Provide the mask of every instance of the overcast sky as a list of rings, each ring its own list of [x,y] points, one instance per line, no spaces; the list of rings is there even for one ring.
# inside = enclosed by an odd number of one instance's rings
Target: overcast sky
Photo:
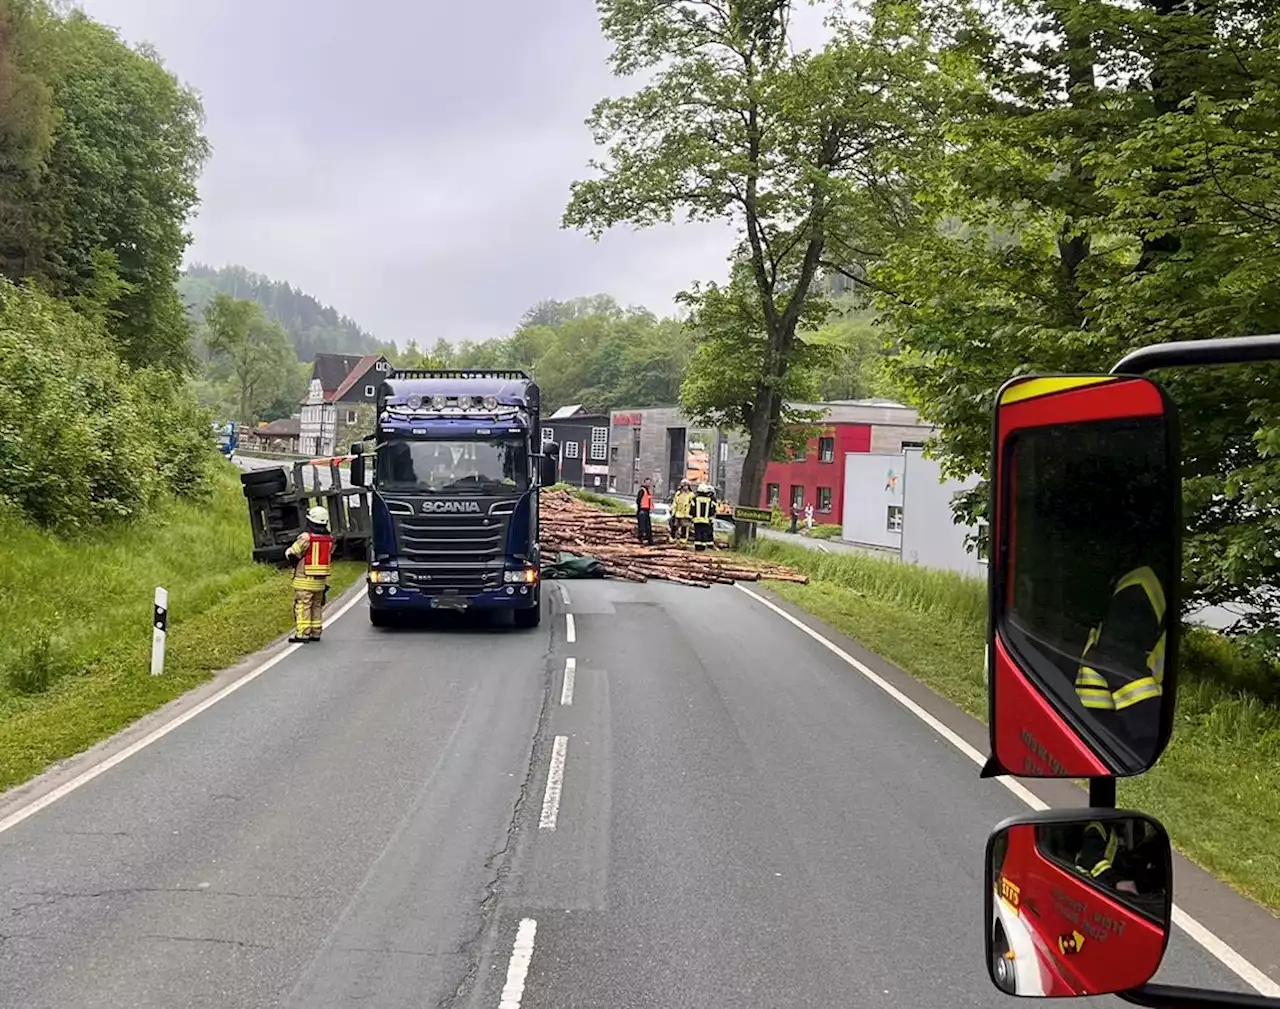
[[[696,279],[723,279],[733,232],[725,226],[675,226],[636,232],[620,228],[599,242],[558,228],[571,180],[582,176],[594,149],[583,121],[597,98],[631,89],[610,75],[593,1],[582,0],[367,0],[357,6],[343,0],[79,0],[88,14],[119,29],[126,41],[153,43],[176,74],[202,94],[213,153],[201,183],[202,202],[188,258],[219,266],[233,262],[302,288],[386,340],[482,339],[510,331],[524,310],[539,300],[609,292],[621,302],[670,313],[674,294]],[[804,35],[818,28],[806,10]]]

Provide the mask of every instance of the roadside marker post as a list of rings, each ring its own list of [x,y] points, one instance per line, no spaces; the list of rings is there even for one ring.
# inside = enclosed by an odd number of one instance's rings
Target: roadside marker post
[[[150,672],[152,676],[162,675],[164,667],[168,609],[167,590],[161,586],[155,589],[153,612],[153,634]]]

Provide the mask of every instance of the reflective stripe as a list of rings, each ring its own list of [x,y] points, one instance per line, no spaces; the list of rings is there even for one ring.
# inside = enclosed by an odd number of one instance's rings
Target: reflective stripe
[[[1148,699],[1160,697],[1162,693],[1162,686],[1152,677],[1144,677],[1131,682],[1113,692],[1114,706],[1118,711]]]
[[[1096,710],[1122,710],[1146,700],[1161,697],[1167,634],[1163,629],[1154,647],[1147,655],[1146,664],[1152,675],[1136,679],[1112,691],[1106,679],[1094,669],[1083,664],[1089,652],[1100,639],[1103,625],[1098,625],[1089,632],[1075,680],[1076,693],[1084,708]],[[1133,587],[1142,588],[1155,614],[1158,624],[1163,624],[1167,603],[1160,580],[1148,565],[1133,569],[1120,579],[1113,593],[1113,597]]]
[[[1164,619],[1166,608],[1166,601],[1162,586],[1158,578],[1150,567],[1144,566],[1132,571],[1123,577],[1117,585],[1113,595],[1117,595],[1121,592],[1133,586],[1140,586],[1144,591],[1154,611],[1158,622]]]
[[[292,580],[291,587],[299,591],[306,591],[319,592],[323,591],[326,586],[326,581],[322,578],[318,578],[299,576],[295,576]]]
[[[1165,662],[1166,632],[1162,632],[1156,646],[1148,656],[1147,663],[1157,684],[1162,683]]]

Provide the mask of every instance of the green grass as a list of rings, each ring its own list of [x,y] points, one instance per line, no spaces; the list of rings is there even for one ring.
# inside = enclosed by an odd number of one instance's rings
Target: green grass
[[[568,492],[574,497],[608,512],[615,514],[635,514],[635,509],[626,502],[612,496],[600,494],[565,483],[560,483],[552,486],[549,490]]]
[[[82,751],[271,642],[291,627],[291,592],[288,572],[251,562],[252,541],[246,506],[236,476],[229,469],[219,476],[211,501],[200,503],[171,503],[138,524],[69,541],[41,532],[7,515],[0,517],[0,791],[26,780],[58,761]],[[153,591],[158,584],[169,590],[169,617],[165,675],[149,676]],[[344,561],[335,567],[330,598],[351,584],[363,573],[363,564]]]
[[[809,538],[822,540],[829,539],[840,539],[842,531],[842,526],[835,524],[824,524],[820,525],[815,525],[812,529],[802,533]]]
[[[1143,776],[1118,782],[1118,804],[1151,812],[1165,824],[1176,846],[1192,860],[1274,911],[1280,911],[1280,670],[1237,643],[1205,629],[1190,627],[1183,636],[1176,729],[1172,741],[1155,768]],[[987,605],[985,581],[868,556],[823,554],[803,547],[761,539],[750,545],[750,553],[786,564],[810,576],[810,584],[769,583],[770,590],[849,635],[983,722],[988,717],[983,666]]]

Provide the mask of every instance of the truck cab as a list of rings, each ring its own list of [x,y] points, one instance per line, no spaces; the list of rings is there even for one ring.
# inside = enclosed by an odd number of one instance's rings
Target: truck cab
[[[352,482],[370,488],[372,529],[369,550],[368,590],[370,621],[376,626],[386,626],[399,614],[440,610],[511,611],[518,627],[535,627],[540,621],[539,487],[545,478],[554,483],[555,449],[539,453],[540,409],[538,386],[519,371],[396,371],[380,387],[371,456],[366,443],[353,446]]]

